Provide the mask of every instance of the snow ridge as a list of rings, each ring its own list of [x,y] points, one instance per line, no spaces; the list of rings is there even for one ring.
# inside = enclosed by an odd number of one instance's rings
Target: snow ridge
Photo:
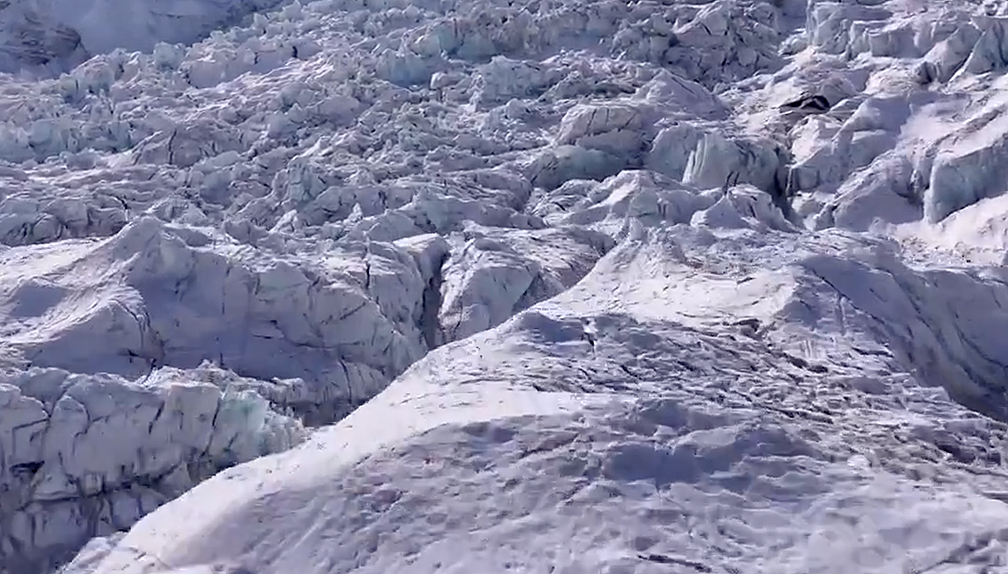
[[[902,0],[527,1],[397,0],[90,2],[0,0],[0,89],[0,572],[86,574],[545,572],[849,572],[965,572],[1008,564],[1004,456],[1008,416],[1008,278],[1004,173],[1008,10],[997,3]]]

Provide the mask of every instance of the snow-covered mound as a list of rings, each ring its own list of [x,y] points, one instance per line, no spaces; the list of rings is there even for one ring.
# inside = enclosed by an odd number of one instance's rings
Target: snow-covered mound
[[[1008,91],[1008,13],[1003,6],[948,0],[790,0],[485,2],[474,0],[64,2],[0,1],[0,68],[59,78],[0,75],[0,573],[42,574],[65,564],[66,574],[364,572],[849,572],[963,572],[1008,564],[1004,452],[1008,417],[1008,227]]]

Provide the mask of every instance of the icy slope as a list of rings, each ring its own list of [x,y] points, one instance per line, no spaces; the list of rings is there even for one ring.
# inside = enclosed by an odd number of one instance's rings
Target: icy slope
[[[909,372],[908,353],[931,354],[937,366],[955,364],[935,338],[939,330],[960,328],[969,304],[952,304],[936,318],[901,313],[900,302],[936,309],[937,287],[912,293],[906,285],[924,282],[928,274],[889,261],[886,272],[866,266],[890,259],[883,247],[845,234],[827,233],[812,239],[789,233],[728,230],[704,225],[641,233],[622,244],[575,288],[487,332],[438,350],[422,360],[372,401],[292,451],[225,471],[139,523],[93,571],[98,573],[157,572],[202,564],[189,572],[652,572],[850,572],[920,571],[957,564],[998,564],[1005,554],[1002,449],[1006,426],[957,407],[939,387],[927,387]],[[964,297],[1007,288],[957,274]],[[902,338],[915,330],[918,342]]]
[[[0,573],[49,572],[95,536],[66,572],[217,572],[651,571],[824,572],[855,562],[858,571],[953,571],[959,563],[996,567],[1008,561],[1003,548],[1008,301],[1005,267],[1006,18],[999,5],[903,0],[851,2],[719,0],[707,3],[393,1],[291,3],[189,46],[155,40],[190,42],[241,15],[218,3],[2,3],[0,9],[49,15],[24,46],[63,46],[58,67],[103,51],[56,80],[0,80]]]

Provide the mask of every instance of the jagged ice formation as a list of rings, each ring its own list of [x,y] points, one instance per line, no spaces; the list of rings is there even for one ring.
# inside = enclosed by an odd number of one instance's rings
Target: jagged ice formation
[[[994,572],[1008,564],[1005,445],[1008,428],[1008,208],[1005,160],[1008,155],[1008,5],[962,0],[701,0],[636,1],[324,0],[308,2],[0,0],[0,571],[4,574],[210,574],[510,572]]]

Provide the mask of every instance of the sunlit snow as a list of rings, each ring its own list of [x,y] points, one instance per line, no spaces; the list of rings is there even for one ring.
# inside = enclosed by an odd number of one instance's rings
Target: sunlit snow
[[[1008,572],[1008,54],[1008,4],[960,0],[518,0],[322,0],[305,4],[280,0],[0,0],[0,574],[468,574],[473,573],[954,574]]]

